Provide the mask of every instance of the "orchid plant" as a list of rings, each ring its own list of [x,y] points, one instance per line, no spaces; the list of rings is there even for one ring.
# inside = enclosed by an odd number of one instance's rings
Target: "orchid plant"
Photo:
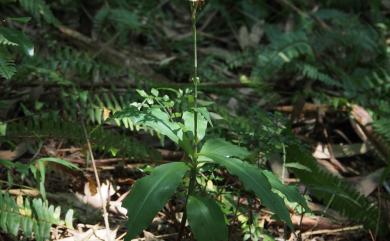
[[[173,162],[156,167],[151,174],[140,179],[135,183],[130,193],[124,201],[124,207],[128,210],[127,233],[126,240],[130,240],[136,236],[149,225],[155,216],[175,193],[180,185],[184,186],[184,209],[178,235],[178,241],[184,237],[187,220],[196,240],[203,241],[228,241],[228,231],[225,214],[215,196],[205,190],[198,182],[199,178],[205,174],[201,173],[207,165],[217,168],[224,168],[231,174],[238,177],[246,190],[252,192],[260,199],[262,204],[273,212],[276,218],[284,221],[288,227],[293,228],[288,209],[285,204],[284,199],[298,204],[307,209],[306,201],[295,187],[285,185],[269,171],[260,169],[245,161],[251,153],[246,149],[221,138],[206,138],[207,127],[212,125],[210,114],[206,107],[198,105],[198,85],[200,81],[198,74],[197,35],[196,25],[198,13],[205,1],[190,0],[193,38],[193,93],[187,93],[191,105],[186,111],[178,112],[171,111],[174,105],[167,95],[161,96],[157,89],[153,89],[149,95],[144,91],[138,91],[145,100],[140,103],[134,103],[128,108],[114,114],[114,118],[130,118],[134,123],[142,125],[155,131],[169,139],[184,151],[185,157],[181,162]],[[183,90],[177,92],[183,94]]]

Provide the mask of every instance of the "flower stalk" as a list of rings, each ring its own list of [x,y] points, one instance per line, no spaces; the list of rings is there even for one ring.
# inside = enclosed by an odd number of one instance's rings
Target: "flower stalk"
[[[187,192],[185,203],[185,209],[183,212],[183,216],[181,222],[178,236],[177,240],[182,240],[184,234],[184,230],[187,217],[186,209],[189,197],[192,193],[195,188],[196,184],[197,167],[198,149],[199,140],[198,137],[198,109],[197,111],[198,106],[197,102],[198,96],[198,85],[200,81],[198,75],[198,67],[197,44],[197,30],[196,26],[197,20],[197,12],[200,7],[204,2],[203,0],[190,0],[191,8],[191,21],[192,25],[193,45],[193,70],[192,79],[194,87],[194,102],[193,106],[194,116],[194,127],[193,146],[193,150],[191,164],[191,171],[190,180]]]

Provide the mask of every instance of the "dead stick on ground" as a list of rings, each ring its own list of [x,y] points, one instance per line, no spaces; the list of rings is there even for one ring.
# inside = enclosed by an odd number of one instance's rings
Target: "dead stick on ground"
[[[91,145],[87,131],[83,119],[81,122],[82,127],[86,140],[88,148],[88,150],[92,163],[94,173],[96,181],[98,187],[98,191],[102,204],[103,215],[106,231],[106,241],[111,241],[110,227],[109,226],[108,213],[106,207],[106,201],[103,197],[102,193],[101,184],[99,178],[98,172],[96,166],[95,160],[93,154]]]
[[[348,227],[336,229],[328,229],[312,231],[309,231],[302,234],[302,237],[308,237],[313,235],[326,234],[332,234],[340,232],[345,232],[352,231],[356,230],[363,229],[363,226],[361,225],[358,225],[354,226]]]

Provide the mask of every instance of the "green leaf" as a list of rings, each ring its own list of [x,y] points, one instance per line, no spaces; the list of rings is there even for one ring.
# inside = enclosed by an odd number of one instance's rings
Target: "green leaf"
[[[35,1],[27,0],[19,0],[19,2],[22,8],[28,12],[35,18],[39,20],[40,20],[41,16],[42,16],[45,21],[50,24],[57,25],[61,24],[60,23],[56,17],[53,14],[51,10],[49,4],[48,6],[44,0],[33,0]]]
[[[179,124],[171,121],[168,114],[164,112],[158,108],[151,108],[144,112],[140,111],[135,107],[131,107],[122,111],[116,112],[112,118],[130,118],[134,124],[142,124],[169,138],[178,145],[180,139],[182,138],[182,132],[181,128]]]
[[[6,79],[11,79],[12,77],[16,72],[16,70],[14,62],[12,59],[5,58],[2,56],[0,56],[0,77],[2,77]]]
[[[27,23],[31,20],[31,17],[8,17],[7,20],[9,20],[17,22],[26,24]]]
[[[251,153],[245,149],[247,148],[240,147],[224,140],[225,139],[217,138],[215,139],[210,139],[206,141],[202,148],[200,152],[200,154],[206,156],[210,153],[223,156],[226,157],[236,157],[242,159],[246,158]]]
[[[45,163],[48,162],[56,163],[64,166],[71,169],[79,170],[79,168],[74,164],[66,160],[61,159],[57,158],[53,158],[49,157],[50,158],[42,158],[38,160],[37,161],[39,174],[40,174],[38,178],[39,184],[39,189],[43,199],[46,199],[46,193],[44,185],[45,183],[46,170]],[[35,177],[37,177],[35,167],[31,164],[30,168]]]
[[[13,42],[12,42],[6,38],[1,33],[0,36],[0,45],[16,46],[18,46],[18,44]]]
[[[212,160],[216,163],[223,166],[232,174],[237,176],[242,182],[247,190],[252,191],[256,194],[257,197],[261,199],[262,203],[278,216],[279,218],[287,223],[292,230],[293,228],[288,209],[286,207],[282,198],[272,191],[272,187],[264,175],[261,170],[254,166],[235,158],[230,158],[214,153],[207,152],[200,155],[204,155]]]
[[[74,164],[69,161],[57,158],[49,157],[45,157],[47,158],[42,158],[37,161],[39,163],[37,164],[48,162],[56,163],[64,166],[71,169],[80,170],[78,166]]]
[[[26,55],[31,56],[35,55],[34,54],[34,48],[33,44],[29,38],[21,32],[17,30],[3,27],[0,27],[0,34],[4,36],[5,38],[11,42],[16,43]]]
[[[291,162],[293,163],[287,163],[286,162],[285,167],[290,168],[298,169],[300,170],[304,170],[310,172],[312,172],[312,170],[308,167],[296,162]]]
[[[141,26],[141,24],[139,20],[137,15],[134,12],[126,10],[127,9],[111,9],[110,12],[109,19],[119,25],[124,26],[129,29],[134,30],[138,30]]]
[[[14,168],[15,166],[15,165],[12,161],[0,159],[0,166],[4,167],[8,169]]]
[[[7,123],[4,123],[0,121],[0,136],[5,136],[6,135]]]
[[[228,240],[228,230],[225,221],[225,217],[218,204],[213,200],[208,198],[196,196],[190,196],[188,202],[187,207],[187,211],[189,224],[192,230],[197,241],[221,241]]]
[[[179,142],[179,146],[184,150],[186,154],[191,155],[193,154],[193,137],[192,132],[188,131],[189,132],[183,132],[182,138]]]
[[[204,137],[206,133],[207,125],[207,121],[202,115],[198,114],[197,117],[197,133],[198,141],[202,140]],[[184,122],[185,130],[183,131],[191,131],[194,135],[194,114],[195,113],[186,111],[186,112],[183,113],[183,117],[182,118]]]
[[[74,213],[73,209],[69,209],[66,213],[65,220],[65,225],[67,228],[74,229],[73,226],[73,213]]]
[[[304,197],[300,194],[298,190],[295,186],[291,186],[285,185],[271,172],[264,169],[263,174],[265,175],[272,187],[274,189],[280,192],[291,202],[295,202],[301,205],[305,210],[307,212],[310,210]]]
[[[209,124],[213,127],[212,120],[211,122],[210,112],[206,109],[208,108],[202,107],[198,108],[197,108],[194,110],[199,112],[197,113],[199,113],[206,119]]]
[[[159,91],[157,89],[153,88],[151,90],[152,95],[156,97],[158,97],[159,93]]]
[[[133,238],[145,228],[146,228],[158,211],[162,209],[165,204],[173,194],[180,183],[183,177],[189,168],[184,162],[174,162],[159,166],[152,171],[151,175],[145,177],[137,181],[129,195],[125,198],[123,205],[128,211],[128,220],[126,225],[128,230],[125,240],[129,240]]]

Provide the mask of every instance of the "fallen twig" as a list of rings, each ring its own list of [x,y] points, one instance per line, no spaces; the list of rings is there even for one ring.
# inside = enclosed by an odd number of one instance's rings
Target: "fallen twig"
[[[313,235],[326,234],[328,235],[337,233],[342,232],[349,232],[351,231],[363,229],[363,225],[357,225],[355,226],[347,227],[343,228],[333,229],[325,229],[312,231],[308,231],[304,233],[302,233],[302,237],[305,238],[306,238]]]
[[[390,156],[390,148],[387,146],[386,141],[383,141],[380,135],[377,134],[373,128],[372,124],[373,122],[372,118],[368,112],[362,107],[357,105],[353,105],[351,113],[351,121],[354,128],[356,132],[363,141],[367,141],[374,146],[377,151],[377,154],[385,161],[389,160]]]
[[[97,169],[93,154],[91,145],[87,131],[83,120],[81,123],[85,137],[87,143],[89,155],[90,155],[91,160],[96,181],[98,188],[98,193],[100,197],[102,204],[103,215],[106,231],[106,235],[107,241],[111,241],[110,229],[109,225],[108,214],[106,207],[106,201],[103,197],[102,192],[101,185]]]

